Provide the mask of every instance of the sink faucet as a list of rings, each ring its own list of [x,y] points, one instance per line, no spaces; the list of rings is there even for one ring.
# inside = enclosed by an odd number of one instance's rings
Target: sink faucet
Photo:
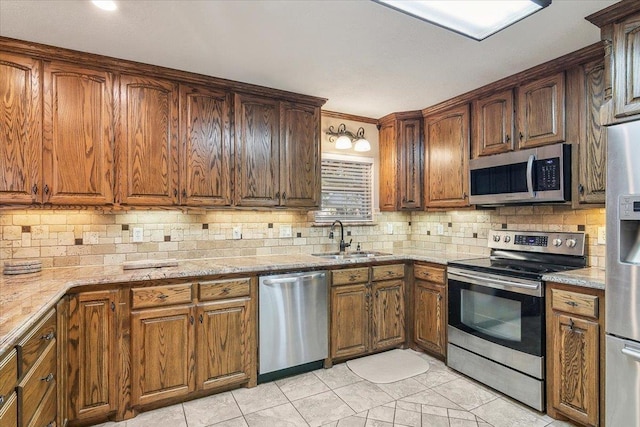
[[[349,243],[345,243],[344,238],[344,228],[342,222],[339,220],[335,220],[331,226],[330,232],[331,231],[332,233],[335,227],[336,223],[340,225],[340,237],[339,252],[345,252],[346,248],[351,246],[352,238]]]

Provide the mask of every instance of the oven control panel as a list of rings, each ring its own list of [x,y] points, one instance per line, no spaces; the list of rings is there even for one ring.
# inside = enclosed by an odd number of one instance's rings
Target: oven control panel
[[[538,232],[507,230],[489,230],[488,246],[493,249],[515,250],[520,251],[584,256],[585,232]]]

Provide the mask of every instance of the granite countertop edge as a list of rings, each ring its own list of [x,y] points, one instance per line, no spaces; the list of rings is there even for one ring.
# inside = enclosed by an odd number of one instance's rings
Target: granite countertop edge
[[[178,267],[151,268],[136,270],[123,270],[122,266],[95,266],[50,268],[38,273],[16,276],[0,276],[0,355],[14,346],[19,338],[32,327],[41,316],[54,307],[61,297],[77,288],[100,285],[131,283],[153,280],[180,279],[224,275],[258,273],[282,273],[296,270],[354,266],[376,262],[411,261],[425,262],[444,265],[456,260],[484,257],[482,254],[450,253],[420,249],[404,249],[389,255],[384,255],[363,259],[342,260],[326,259],[306,254],[222,257],[192,260],[178,260]],[[542,279],[556,282],[600,289],[604,289],[604,278],[600,283],[582,269],[582,273],[574,277],[571,272],[546,275]],[[37,298],[31,307],[5,317],[6,311],[16,311],[16,301],[29,301]],[[19,298],[12,298],[12,293],[17,293]],[[44,284],[45,289],[40,288]]]

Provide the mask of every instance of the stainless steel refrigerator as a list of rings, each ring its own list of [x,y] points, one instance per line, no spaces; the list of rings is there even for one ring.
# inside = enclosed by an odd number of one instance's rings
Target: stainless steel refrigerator
[[[640,426],[640,121],[608,127],[606,209],[607,243],[605,299],[606,303],[605,327],[606,331],[606,409],[605,420],[608,427]]]

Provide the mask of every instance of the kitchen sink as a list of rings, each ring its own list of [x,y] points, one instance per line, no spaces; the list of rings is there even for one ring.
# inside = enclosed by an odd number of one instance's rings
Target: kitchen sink
[[[358,251],[356,252],[342,252],[344,253],[336,252],[315,253],[311,255],[314,256],[330,259],[350,259],[369,258],[379,256],[392,255],[389,253],[374,251]]]

